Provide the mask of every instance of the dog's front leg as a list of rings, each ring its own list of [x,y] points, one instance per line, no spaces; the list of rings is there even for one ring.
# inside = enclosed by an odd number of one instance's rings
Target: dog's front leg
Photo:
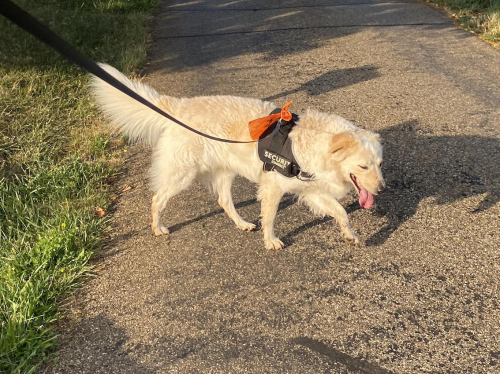
[[[315,214],[322,215],[328,215],[334,218],[340,227],[344,238],[347,243],[351,245],[359,244],[359,239],[352,229],[349,222],[347,213],[342,205],[338,201],[331,197],[327,196],[314,194],[315,195],[307,195],[302,197],[304,202],[310,207]]]
[[[278,186],[274,185],[266,186],[261,184],[259,191],[259,199],[261,202],[261,209],[262,227],[266,249],[273,249],[278,250],[283,248],[284,246],[283,242],[275,236],[274,229],[274,222],[280,201],[284,193]]]

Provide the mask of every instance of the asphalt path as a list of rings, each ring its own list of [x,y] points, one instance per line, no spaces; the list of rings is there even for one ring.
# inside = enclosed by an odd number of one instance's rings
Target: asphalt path
[[[347,207],[353,229],[358,233],[363,243],[355,248],[344,243],[333,219],[315,217],[289,195],[282,198],[275,229],[287,247],[281,251],[265,251],[261,232],[240,232],[217,204],[217,199],[198,184],[171,200],[163,217],[172,234],[156,238],[150,232],[149,150],[136,145],[129,150],[123,175],[116,187],[131,186],[120,198],[113,217],[111,240],[96,263],[98,272],[66,304],[67,321],[62,324],[58,362],[39,369],[41,373],[356,373],[367,374],[464,373],[500,373],[500,52],[459,28],[433,7],[413,1],[290,0],[286,1],[244,0],[166,0],[161,3],[152,24],[152,41],[144,81],[167,95],[184,96],[227,94],[268,99],[280,106],[290,99],[297,114],[309,107],[337,114],[382,135],[385,150],[384,171],[389,188],[370,211],[359,209],[354,195],[341,202]],[[233,188],[237,210],[248,220],[258,224],[259,212],[255,185],[239,178]]]

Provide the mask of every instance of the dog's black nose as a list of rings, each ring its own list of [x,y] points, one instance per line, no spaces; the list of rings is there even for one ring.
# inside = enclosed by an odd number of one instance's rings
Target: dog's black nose
[[[378,194],[381,194],[385,192],[386,190],[386,186],[380,186],[377,191]]]

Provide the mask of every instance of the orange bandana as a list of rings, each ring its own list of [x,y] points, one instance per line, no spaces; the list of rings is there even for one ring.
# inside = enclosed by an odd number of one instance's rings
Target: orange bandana
[[[249,123],[249,130],[252,140],[258,140],[263,133],[274,123],[280,119],[285,121],[289,121],[292,119],[292,115],[287,109],[293,102],[289,102],[285,104],[280,113],[272,114],[268,116],[262,118],[256,119],[250,122]]]

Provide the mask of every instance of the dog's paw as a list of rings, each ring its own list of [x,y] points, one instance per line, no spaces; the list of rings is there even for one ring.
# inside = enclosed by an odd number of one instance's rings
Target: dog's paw
[[[169,231],[167,227],[163,226],[160,226],[156,227],[152,227],[154,235],[157,236],[165,235],[169,234]]]
[[[284,244],[280,239],[276,238],[275,238],[271,240],[265,240],[265,248],[269,250],[280,250],[284,248]]]
[[[344,236],[344,239],[346,243],[352,246],[358,245],[360,242],[359,238],[355,235],[354,234],[350,236]]]
[[[245,221],[237,225],[238,228],[244,231],[252,231],[256,229],[256,225]]]

